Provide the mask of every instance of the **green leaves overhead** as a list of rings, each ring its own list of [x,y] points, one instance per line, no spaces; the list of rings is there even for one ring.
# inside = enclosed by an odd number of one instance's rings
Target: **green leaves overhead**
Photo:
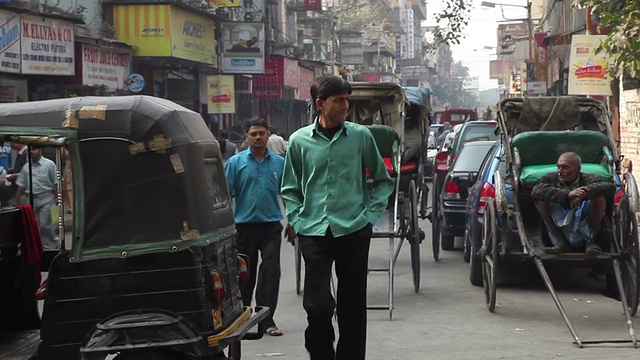
[[[470,19],[472,6],[472,0],[445,0],[446,4],[446,8],[436,15],[435,18],[438,24],[434,32],[435,42],[435,49],[440,43],[453,44],[459,44],[461,40],[465,37],[463,32],[468,24]]]
[[[614,67],[610,71],[612,76],[617,76],[625,74],[635,78],[640,77],[640,21],[640,0],[629,0],[619,1],[611,0],[607,1],[599,0],[574,0],[574,4],[580,5],[583,7],[590,7],[594,16],[594,20],[599,22],[599,29],[609,29],[609,33],[606,39],[597,51],[606,51],[613,62]]]

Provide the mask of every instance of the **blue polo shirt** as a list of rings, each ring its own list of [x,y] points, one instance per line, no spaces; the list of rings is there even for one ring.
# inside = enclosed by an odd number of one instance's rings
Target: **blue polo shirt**
[[[235,223],[259,223],[280,221],[283,217],[279,201],[284,165],[284,158],[267,149],[265,157],[260,161],[256,160],[249,148],[236,154],[227,160],[225,167],[225,174],[231,196],[235,198]]]

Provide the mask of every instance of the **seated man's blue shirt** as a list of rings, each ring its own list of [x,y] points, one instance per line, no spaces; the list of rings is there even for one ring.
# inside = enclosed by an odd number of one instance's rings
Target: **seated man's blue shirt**
[[[283,217],[279,201],[280,189],[284,166],[284,158],[267,149],[265,157],[259,162],[252,154],[251,149],[247,149],[233,156],[227,160],[225,167],[225,174],[231,196],[235,198],[235,223],[259,223],[280,221]]]

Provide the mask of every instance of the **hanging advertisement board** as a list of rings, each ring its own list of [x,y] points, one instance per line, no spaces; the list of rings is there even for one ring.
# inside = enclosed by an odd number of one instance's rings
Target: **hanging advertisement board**
[[[598,46],[606,39],[606,35],[573,35],[571,45],[568,79],[568,94],[573,95],[592,95],[611,96],[612,94],[610,85],[611,79],[609,75],[610,62],[605,52],[595,53]]]

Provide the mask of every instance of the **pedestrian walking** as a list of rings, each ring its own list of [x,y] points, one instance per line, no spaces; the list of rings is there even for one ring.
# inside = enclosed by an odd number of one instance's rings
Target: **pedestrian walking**
[[[224,162],[225,162],[236,153],[236,145],[229,140],[229,133],[225,130],[220,130],[218,139],[220,146],[222,157]]]
[[[386,207],[393,188],[393,183],[380,156],[371,132],[364,126],[345,121],[349,107],[350,83],[334,75],[316,78],[310,90],[317,116],[313,123],[296,131],[289,140],[281,193],[286,206],[286,213],[290,223],[298,234],[299,244],[305,263],[303,306],[307,314],[308,325],[305,334],[305,346],[312,360],[364,360],[366,351],[366,298],[368,258],[373,225]],[[337,304],[332,295],[330,283],[332,268],[334,261],[337,278]],[[339,340],[334,350],[335,339],[332,318],[337,305]],[[367,186],[365,169],[369,170],[373,182],[371,192]]]
[[[273,318],[276,310],[281,272],[280,265],[280,252],[283,227],[281,223],[283,217],[279,199],[284,163],[284,159],[266,148],[269,135],[269,127],[266,121],[258,119],[249,122],[247,128],[247,142],[249,147],[228,159],[224,169],[231,196],[235,198],[235,219],[237,231],[237,251],[248,256],[250,279],[240,287],[245,306],[251,306],[255,287],[256,305],[269,307],[270,313],[263,323],[266,335],[279,336],[283,334],[276,324]],[[259,269],[256,273],[259,255],[261,260]]]
[[[60,249],[60,240],[56,239],[52,221],[51,211],[56,202],[57,188],[56,190],[57,178],[56,174],[57,170],[56,164],[52,161],[42,156],[42,149],[38,148],[32,148],[31,153],[31,172],[27,163],[23,166],[16,181],[17,186],[16,205],[28,202],[19,200],[23,194],[29,196],[32,189],[34,201],[33,206],[36,214],[44,248],[46,250],[56,250]]]

